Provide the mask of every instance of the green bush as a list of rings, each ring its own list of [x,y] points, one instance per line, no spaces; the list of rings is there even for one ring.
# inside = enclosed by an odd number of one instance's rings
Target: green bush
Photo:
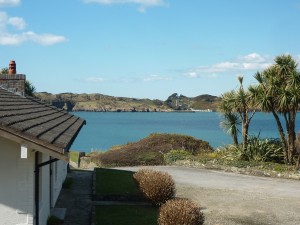
[[[283,150],[281,142],[279,139],[270,139],[264,138],[266,139],[261,139],[258,137],[254,137],[254,136],[249,138],[247,148],[243,155],[244,159],[250,161],[251,161],[274,162],[283,162],[284,160]]]
[[[167,201],[168,200],[172,199],[175,195],[175,185],[174,181],[170,175],[164,172],[156,171],[149,169],[142,169],[140,170],[134,174],[134,178],[135,178],[141,190],[145,197],[149,199],[152,203],[156,205],[160,205]]]
[[[158,221],[159,225],[203,225],[205,219],[203,214],[200,210],[198,206],[190,200],[186,199],[174,199],[168,201],[160,207],[159,217]]]
[[[171,150],[171,151],[165,154],[164,157],[164,161],[168,164],[169,164],[178,160],[183,160],[187,158],[192,155],[191,153],[184,150]]]
[[[226,159],[229,160],[242,160],[260,162],[275,162],[282,163],[284,160],[282,145],[279,139],[267,139],[269,138],[262,139],[254,136],[250,136],[248,140],[248,144],[246,149],[244,150],[242,145],[234,146],[236,145],[228,145],[224,147],[220,148],[218,153]]]

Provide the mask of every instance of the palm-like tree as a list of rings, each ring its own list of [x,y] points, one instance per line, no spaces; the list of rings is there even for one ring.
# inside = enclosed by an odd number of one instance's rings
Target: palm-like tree
[[[244,89],[243,84],[243,77],[238,77],[238,79],[240,86],[238,90],[234,90],[223,94],[222,97],[221,105],[219,109],[224,115],[225,119],[226,114],[234,114],[238,116],[240,121],[242,125],[242,137],[243,147],[244,151],[247,147],[248,143],[248,132],[250,123],[255,113],[254,102],[252,99],[249,91]]]
[[[0,72],[0,74],[8,74],[8,68],[2,68]]]
[[[223,120],[221,123],[221,127],[229,134],[230,134],[233,140],[234,145],[236,145],[236,147],[239,143],[238,142],[238,134],[240,131],[238,127],[242,124],[241,123],[239,116],[235,113],[229,112],[224,112],[223,115]]]
[[[300,101],[300,74],[297,69],[297,62],[289,55],[282,55],[275,58],[275,64],[260,73],[256,73],[255,77],[259,84],[257,88],[258,92],[256,101],[259,108],[263,111],[273,113],[284,149],[285,161],[288,163],[292,163],[295,153],[295,142],[296,138],[295,129],[295,120]],[[279,116],[280,114],[283,115],[286,127],[287,135],[285,135]]]
[[[277,87],[279,83],[278,82],[273,75],[277,72],[275,66],[272,66],[262,72],[257,72],[254,77],[258,81],[259,85],[257,86],[250,87],[249,89],[256,103],[256,108],[257,108],[264,112],[272,113],[273,116],[276,122],[278,132],[279,132],[280,137],[283,148],[286,163],[287,161],[288,149],[284,131],[277,109],[276,104],[276,98],[278,95]]]
[[[29,81],[27,79],[25,82],[25,94],[29,96],[34,96],[34,94],[36,90],[35,86]]]

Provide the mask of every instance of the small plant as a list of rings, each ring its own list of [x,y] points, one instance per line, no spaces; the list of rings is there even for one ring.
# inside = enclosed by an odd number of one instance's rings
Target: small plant
[[[137,181],[142,192],[145,196],[147,198],[151,201],[156,205],[160,205],[167,201],[168,200],[172,199],[175,195],[175,185],[174,181],[170,175],[164,172],[156,171],[148,169],[143,169],[138,171],[138,172],[134,174],[134,177]]]
[[[52,215],[48,217],[47,221],[47,225],[63,225],[63,220],[60,219],[55,216]]]
[[[67,177],[63,183],[62,186],[63,189],[70,189],[72,185],[73,181],[73,179],[69,177]]]
[[[168,164],[175,162],[178,160],[183,160],[187,158],[187,157],[193,155],[189,152],[184,150],[171,150],[171,151],[165,154],[164,157],[165,162]]]
[[[260,162],[275,162],[282,163],[284,160],[282,145],[279,139],[267,139],[269,138],[262,139],[254,136],[250,136],[248,140],[248,144],[246,149],[243,149],[242,145],[228,145],[219,149],[218,154],[224,158],[228,160],[240,160]]]
[[[200,210],[198,206],[190,200],[186,199],[174,199],[168,201],[160,207],[159,217],[158,221],[159,225],[203,225],[205,219],[203,214]]]

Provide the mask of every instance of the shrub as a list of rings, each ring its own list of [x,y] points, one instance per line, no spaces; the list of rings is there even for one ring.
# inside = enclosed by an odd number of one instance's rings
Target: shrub
[[[218,154],[222,155],[225,159],[232,160],[242,160],[260,162],[276,162],[280,163],[284,161],[282,145],[279,139],[267,139],[269,138],[262,139],[254,136],[250,136],[248,140],[248,145],[244,152],[243,145],[234,146],[236,145],[228,145],[224,147],[220,148]]]
[[[168,164],[169,164],[178,160],[183,160],[187,158],[188,156],[192,156],[190,155],[192,154],[184,150],[171,150],[171,151],[165,154],[164,157],[164,161]]]
[[[159,217],[158,221],[159,225],[203,225],[205,219],[203,214],[197,206],[197,205],[190,200],[186,199],[174,199],[168,201],[160,207]]]
[[[264,161],[271,162],[283,162],[284,160],[283,150],[282,145],[279,139],[270,139],[264,138],[266,139],[260,139],[259,136],[257,137],[254,136],[249,138],[247,148],[243,155],[244,158],[249,161],[253,160],[254,161],[259,161],[266,162]]]
[[[149,169],[142,169],[140,170],[134,174],[134,177],[137,181],[141,190],[145,197],[149,199],[152,203],[156,205],[160,205],[168,200],[172,199],[175,195],[175,185],[174,181],[170,175],[164,172],[156,171]]]

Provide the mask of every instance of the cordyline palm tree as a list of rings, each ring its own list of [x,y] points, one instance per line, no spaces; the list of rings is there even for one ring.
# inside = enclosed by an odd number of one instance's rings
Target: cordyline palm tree
[[[295,133],[295,124],[296,116],[300,101],[300,74],[298,70],[296,61],[289,55],[282,55],[275,58],[275,64],[271,66],[262,72],[255,75],[255,77],[258,82],[256,100],[258,108],[265,112],[271,112],[275,119],[280,137],[283,146],[285,159],[286,163],[292,163],[296,152],[295,147],[296,134]],[[280,113],[283,117],[285,122],[287,134],[285,134],[282,124],[279,118]]]
[[[238,77],[238,79],[240,86],[238,90],[234,90],[223,94],[222,97],[221,105],[219,109],[224,115],[227,114],[233,114],[238,115],[240,122],[241,120],[242,128],[242,136],[243,148],[244,152],[247,147],[248,143],[248,136],[249,126],[252,119],[255,113],[255,110],[253,106],[254,102],[252,99],[249,91],[244,89],[243,84],[243,77]]]
[[[238,133],[240,132],[238,128],[241,124],[241,122],[239,116],[235,113],[229,112],[225,112],[224,110],[223,116],[223,120],[221,123],[221,127],[229,134],[230,134],[233,140],[234,145],[238,146],[236,145],[240,144],[238,142]]]
[[[8,74],[8,68],[2,68],[0,72],[0,74]]]
[[[34,96],[34,94],[36,90],[35,86],[30,82],[31,81],[26,80],[25,85],[25,91],[26,95],[30,96]]]

